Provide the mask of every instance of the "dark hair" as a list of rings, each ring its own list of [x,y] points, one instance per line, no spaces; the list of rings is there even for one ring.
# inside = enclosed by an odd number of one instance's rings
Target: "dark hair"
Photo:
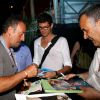
[[[51,15],[47,13],[42,13],[38,16],[37,21],[38,23],[42,23],[47,22],[51,25],[53,22]]]
[[[100,4],[96,4],[92,5],[83,11],[79,16],[79,21],[82,15],[86,15],[87,17],[92,18],[96,21],[99,19],[100,19]]]
[[[9,26],[11,26],[15,28],[17,27],[15,26],[17,26],[19,22],[21,22],[25,23],[23,19],[20,15],[11,15],[11,16],[7,18],[7,19],[4,23],[2,27],[2,31],[4,34],[7,30]]]

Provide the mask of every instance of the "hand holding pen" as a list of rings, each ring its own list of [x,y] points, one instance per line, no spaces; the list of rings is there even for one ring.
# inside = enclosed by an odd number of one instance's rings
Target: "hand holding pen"
[[[62,77],[66,77],[61,71],[60,73]]]

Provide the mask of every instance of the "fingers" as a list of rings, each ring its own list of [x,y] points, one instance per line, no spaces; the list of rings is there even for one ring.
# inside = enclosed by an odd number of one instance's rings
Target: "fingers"
[[[76,74],[69,74],[65,76],[64,79],[69,80],[71,78],[76,76]]]
[[[25,71],[26,74],[27,72],[27,76],[28,78],[35,77],[37,75],[38,71],[37,67],[35,65],[31,65],[27,67]]]

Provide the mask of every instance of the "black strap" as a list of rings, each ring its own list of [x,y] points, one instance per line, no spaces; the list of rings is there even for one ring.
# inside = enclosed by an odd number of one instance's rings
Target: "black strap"
[[[40,68],[45,59],[50,50],[54,45],[59,38],[59,36],[55,36],[52,40],[50,45],[49,46],[45,51],[42,57],[41,62],[39,66]]]

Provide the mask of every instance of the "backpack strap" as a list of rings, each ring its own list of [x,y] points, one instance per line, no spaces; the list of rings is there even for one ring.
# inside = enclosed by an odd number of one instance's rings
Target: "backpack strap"
[[[51,43],[45,51],[42,57],[41,62],[39,66],[40,69],[41,67],[41,66],[43,63],[50,50],[54,45],[59,38],[59,36],[55,36],[52,40]]]

